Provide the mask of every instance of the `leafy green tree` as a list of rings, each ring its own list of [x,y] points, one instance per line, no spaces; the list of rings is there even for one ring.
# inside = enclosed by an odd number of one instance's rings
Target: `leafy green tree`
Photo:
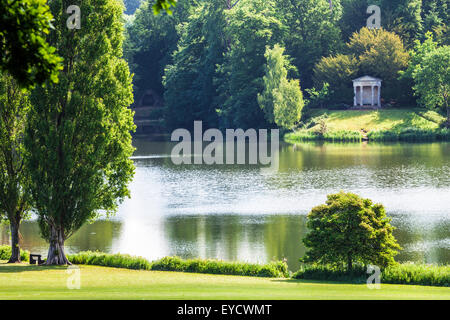
[[[131,78],[127,64],[122,58],[123,25],[121,20],[123,7],[120,2],[113,0],[84,0],[77,3],[83,13],[83,24],[80,30],[70,30],[65,27],[66,16],[62,9],[75,2],[71,0],[60,0],[50,2],[50,7],[55,18],[55,29],[49,36],[50,43],[58,48],[58,52],[64,59],[64,68],[59,77],[59,83],[36,88],[32,96],[32,107],[29,123],[26,130],[25,145],[27,152],[26,162],[30,173],[30,190],[42,235],[50,243],[46,264],[69,264],[64,252],[64,242],[86,222],[94,219],[101,213],[111,214],[116,210],[118,205],[129,193],[127,185],[131,181],[134,171],[133,161],[129,159],[133,151],[130,132],[134,128],[132,112],[128,107],[133,101]]]
[[[287,30],[280,19],[276,7],[276,2],[272,0],[251,0],[239,2],[233,9],[225,11],[227,24],[224,31],[226,35],[226,51],[223,62],[218,69],[217,79],[219,100],[217,104],[221,106],[220,110],[221,126],[226,127],[259,128],[268,126],[263,112],[259,106],[256,96],[264,90],[263,78],[264,74],[264,67],[266,63],[264,55],[266,50],[266,46],[272,46],[281,42]]]
[[[21,89],[17,82],[10,75],[4,74],[0,74],[0,217],[3,215],[7,220],[10,226],[12,253],[8,263],[13,263],[20,262],[19,229],[21,221],[26,218],[30,207],[30,199],[29,194],[26,189],[28,184],[28,175],[26,172],[24,164],[24,152],[23,137],[30,105],[27,91]]]
[[[325,104],[331,101],[330,97],[335,93],[333,91],[329,89],[329,83],[324,81],[322,87],[318,90],[315,88],[307,89],[305,90],[309,96],[309,98],[306,104],[310,107],[315,107],[324,108]]]
[[[352,100],[353,95],[352,82],[353,79],[357,78],[359,71],[359,60],[353,55],[347,55],[339,54],[335,56],[324,57],[314,66],[314,83],[316,88],[320,88],[326,83],[328,83],[331,91],[330,100],[336,103],[347,103]]]
[[[222,62],[225,49],[224,39],[218,36],[224,27],[224,0],[216,0],[205,3],[194,9],[187,22],[179,26],[180,38],[177,49],[173,54],[173,63],[166,67],[164,79],[165,91],[164,97],[165,103],[165,117],[167,128],[172,129],[181,127],[186,128],[192,128],[194,120],[202,120],[204,127],[217,127],[218,123],[217,108],[215,99],[217,92],[217,86],[214,80],[216,73],[216,66]]]
[[[283,78],[278,88],[274,90],[274,119],[276,124],[280,127],[288,129],[293,129],[296,124],[300,121],[302,113],[301,113],[304,106],[303,95],[300,86],[299,80],[295,79],[289,79]]]
[[[52,28],[52,16],[47,5],[45,0],[0,0],[0,69],[9,73],[17,80],[19,84],[26,87],[30,87],[36,84],[41,84],[48,79],[54,82],[58,81],[58,73],[61,67],[61,59],[55,52],[55,48],[50,45],[46,42],[46,36]]]
[[[392,233],[394,229],[390,224],[390,220],[386,215],[384,207],[380,204],[374,204],[371,200],[362,198],[352,193],[345,193],[341,191],[340,193],[328,195],[326,203],[313,208],[307,217],[307,226],[310,231],[303,241],[308,250],[302,260],[306,262],[325,264],[346,265],[348,270],[352,270],[354,263],[373,264],[384,267],[395,263],[394,258],[400,248]]]
[[[428,108],[433,109],[437,107],[443,108],[447,114],[447,127],[450,127],[450,107],[449,103],[450,95],[450,67],[449,63],[450,59],[450,46],[444,46],[435,49],[424,56],[423,59],[413,72],[413,76],[415,84],[414,89],[416,94],[420,97],[419,101]]]
[[[177,6],[173,11],[172,16],[162,12],[158,15],[154,15],[151,1],[143,2],[140,7],[136,12],[134,21],[128,27],[126,31],[126,38],[124,52],[126,58],[134,75],[133,81],[134,87],[135,100],[138,102],[147,89],[151,89],[161,96],[164,94],[164,88],[162,82],[165,67],[172,62],[172,54],[177,48],[177,44],[179,40],[179,34],[177,33],[176,26],[186,22],[191,10],[192,0],[179,0]]]
[[[393,33],[383,29],[373,30],[364,27],[358,32],[353,34],[347,44],[347,55],[339,55],[328,57],[324,57],[315,65],[314,74],[315,85],[319,87],[326,82],[330,84],[331,90],[335,92],[334,98],[339,102],[350,101],[353,95],[352,84],[351,80],[359,76],[368,75],[381,78],[383,81],[383,97],[388,100],[403,101],[404,99],[403,95],[410,93],[403,83],[398,80],[399,72],[404,70],[408,67],[409,56],[403,45],[400,37]]]
[[[433,32],[437,33],[436,31],[446,26],[450,20],[450,1],[446,0],[422,0],[422,12],[423,28],[425,32]]]
[[[265,68],[265,74],[263,78],[264,84],[264,91],[258,95],[258,103],[265,114],[266,120],[270,123],[275,123],[279,126],[286,128],[292,128],[300,119],[303,106],[303,97],[298,80],[288,80],[288,70],[296,70],[290,63],[288,58],[284,53],[285,49],[277,44],[273,48],[267,47],[265,55],[267,62]]]
[[[300,80],[303,86],[308,87],[312,86],[312,77],[314,64],[319,61],[321,57],[339,53],[343,46],[339,25],[339,21],[342,15],[342,8],[340,0],[333,0],[331,9],[329,0],[279,0],[275,2],[280,14],[280,19],[288,31],[283,39],[286,48],[287,54],[293,58],[293,63],[300,72]]]
[[[399,72],[406,69],[408,65],[409,56],[403,45],[402,39],[394,33],[386,31],[382,29],[376,30],[371,30],[367,28],[362,28],[360,32],[353,35],[348,43],[348,47],[351,53],[359,56],[360,68],[360,75],[366,74],[383,79],[383,95],[386,100],[396,100],[401,101],[405,99],[400,95],[404,92],[412,92],[406,88],[402,88],[402,83],[398,80]]]

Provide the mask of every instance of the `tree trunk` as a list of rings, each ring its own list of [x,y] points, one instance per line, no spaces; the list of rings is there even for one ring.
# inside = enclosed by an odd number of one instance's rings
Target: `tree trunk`
[[[20,257],[19,236],[19,230],[20,220],[19,222],[15,221],[10,221],[11,241],[11,247],[12,251],[11,252],[11,256],[8,262],[9,263],[19,263],[21,262]]]
[[[47,258],[46,265],[69,265],[71,264],[68,260],[64,252],[64,241],[65,241],[63,233],[61,229],[50,225],[50,244],[48,253]]]
[[[347,270],[350,271],[352,270],[352,259],[350,254],[348,254],[347,259]]]

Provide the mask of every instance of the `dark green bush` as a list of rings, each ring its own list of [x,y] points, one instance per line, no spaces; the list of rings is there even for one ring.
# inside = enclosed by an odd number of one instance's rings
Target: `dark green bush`
[[[381,283],[400,284],[425,285],[434,286],[450,286],[450,266],[446,265],[431,265],[407,263],[403,264],[397,264],[386,268],[381,271]],[[326,265],[307,265],[301,267],[292,277],[296,279],[303,279],[329,281],[335,281],[350,282],[365,283],[370,275],[366,273],[366,267],[359,265],[355,267],[349,273],[345,268]]]
[[[0,260],[9,260],[11,256],[11,246],[7,245],[3,245],[5,246],[0,246]],[[20,250],[20,257],[21,261],[25,262],[29,262],[29,258],[30,252],[26,250]]]
[[[184,260],[178,257],[166,257],[154,262],[153,262],[151,270],[189,272],[200,273],[234,275],[268,277],[288,277],[288,271],[286,263],[280,261],[278,262],[272,262],[264,265],[235,262],[228,262],[216,260],[206,260],[198,259]]]

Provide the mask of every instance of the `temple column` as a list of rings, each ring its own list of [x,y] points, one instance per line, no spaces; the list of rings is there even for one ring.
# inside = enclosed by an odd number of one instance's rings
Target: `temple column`
[[[354,87],[354,105],[356,108],[357,104],[357,89],[355,85]]]
[[[363,87],[361,84],[360,89],[360,106],[363,106]]]
[[[381,101],[380,97],[381,85],[380,85],[376,88],[378,88],[377,97],[378,106],[381,107]]]
[[[374,85],[371,85],[371,106],[374,106]]]

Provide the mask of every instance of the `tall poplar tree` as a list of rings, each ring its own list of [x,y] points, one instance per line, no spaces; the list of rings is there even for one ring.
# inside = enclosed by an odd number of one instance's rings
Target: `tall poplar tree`
[[[30,105],[28,97],[28,92],[21,88],[18,82],[10,75],[5,73],[0,75],[0,219],[5,217],[9,224],[11,235],[11,256],[8,263],[13,263],[20,262],[19,231],[19,227],[22,220],[26,217],[30,207],[29,195],[26,189],[28,178],[24,164],[24,152],[23,137]]]
[[[33,106],[26,134],[27,163],[30,171],[30,190],[42,235],[50,243],[46,264],[69,264],[64,252],[64,242],[86,222],[95,218],[101,213],[114,213],[119,203],[130,193],[127,187],[134,173],[133,163],[129,158],[133,152],[130,131],[134,129],[132,113],[128,107],[133,101],[131,78],[127,64],[122,58],[123,24],[121,20],[123,5],[114,0],[54,0],[49,3],[54,18],[55,29],[49,35],[49,43],[56,47],[58,53],[64,60],[58,84],[48,83],[34,91],[32,97]],[[64,12],[71,5],[79,5],[81,14],[81,29],[70,29],[65,25],[69,15]]]

